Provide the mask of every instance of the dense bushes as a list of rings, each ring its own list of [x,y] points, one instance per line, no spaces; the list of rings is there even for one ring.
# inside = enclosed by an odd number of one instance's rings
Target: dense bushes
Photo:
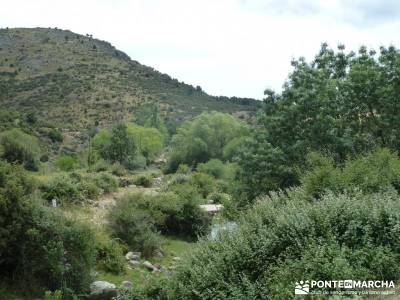
[[[66,176],[56,176],[47,183],[42,185],[41,188],[43,195],[44,199],[50,201],[54,199],[62,203],[76,203],[84,199],[83,198],[77,183],[73,181],[70,177]]]
[[[141,194],[131,194],[118,201],[116,206],[112,210],[108,216],[110,227],[114,235],[124,241],[133,249],[139,251],[143,251],[145,255],[150,256],[161,246],[158,237],[158,231],[167,234],[187,235],[193,237],[206,233],[210,221],[203,211],[199,208],[200,200],[199,196],[194,188],[186,185],[177,187],[171,192],[152,196]]]
[[[140,186],[147,187],[151,187],[153,183],[153,180],[151,176],[150,175],[142,174],[143,175],[139,175],[135,180],[135,184]]]
[[[19,129],[12,129],[2,133],[0,136],[0,151],[1,157],[10,162],[14,162],[16,163],[23,164],[26,169],[34,171],[38,169],[38,159],[40,151],[39,145],[37,139],[34,137],[25,133]]]
[[[41,185],[41,189],[43,193],[43,198],[49,201],[55,199],[62,203],[77,203],[87,199],[97,199],[102,194],[116,191],[118,187],[118,179],[114,176],[105,172],[101,172],[96,174],[81,175],[77,173],[72,173],[68,176],[64,175],[55,176],[48,182]]]
[[[106,172],[104,172],[93,175],[87,177],[86,180],[92,180],[98,187],[102,189],[103,193],[107,193],[116,191],[119,185],[118,180],[116,177]]]
[[[148,257],[153,255],[155,250],[160,249],[160,242],[158,234],[155,227],[154,221],[149,212],[138,207],[136,201],[144,196],[138,194],[133,196],[120,199],[117,204],[110,212],[108,216],[109,224],[110,227],[114,236],[124,241],[131,249],[143,252],[143,255]]]
[[[55,162],[55,164],[60,170],[65,171],[72,171],[75,167],[77,163],[75,158],[69,155],[60,155]]]
[[[310,196],[318,197],[324,192],[328,190],[337,192],[350,191],[355,189],[359,189],[367,193],[372,193],[382,191],[391,187],[398,189],[400,188],[400,160],[396,154],[386,149],[379,149],[364,155],[360,155],[354,159],[346,161],[343,166],[335,166],[332,158],[316,153],[312,153],[308,155],[307,163],[309,170],[305,172],[301,176],[301,180],[305,189]]]
[[[225,168],[224,163],[220,160],[216,159],[212,159],[208,161],[209,162],[199,164],[196,169],[200,172],[206,173],[215,177],[219,179],[224,177],[225,173]]]
[[[107,240],[109,239],[104,240],[98,239],[96,246],[97,258],[97,264],[99,268],[107,272],[114,274],[119,274],[125,272],[125,261],[123,255],[123,249],[117,241],[113,240]]]
[[[0,161],[0,276],[4,283],[11,279],[21,282],[26,290],[34,290],[47,289],[54,290],[59,289],[63,290],[65,299],[70,299],[72,294],[86,292],[90,279],[90,270],[93,266],[95,254],[93,236],[91,232],[86,226],[66,220],[63,216],[50,209],[44,207],[36,201],[29,198],[32,193],[32,185],[24,173],[19,168]]]
[[[356,278],[360,280],[400,280],[400,273],[397,267],[400,263],[399,248],[400,205],[399,196],[393,191],[380,194],[366,195],[359,192],[351,196],[344,194],[339,195],[327,194],[317,202],[309,201],[305,191],[301,189],[293,189],[285,193],[275,194],[260,201],[242,221],[240,228],[229,234],[220,235],[216,241],[208,240],[202,241],[198,247],[169,280],[149,288],[148,295],[157,291],[158,296],[170,299],[213,299],[217,298],[236,299],[290,299],[294,298],[293,289],[295,282],[301,279],[309,279]]]

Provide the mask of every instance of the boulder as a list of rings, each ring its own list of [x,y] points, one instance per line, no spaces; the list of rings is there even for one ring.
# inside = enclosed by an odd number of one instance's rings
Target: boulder
[[[128,261],[132,260],[136,260],[136,261],[140,260],[140,257],[141,253],[139,252],[130,252],[132,251],[128,252],[125,256],[125,257]]]
[[[154,177],[153,184],[155,186],[160,186],[162,183],[162,177],[156,177],[155,179]]]
[[[106,281],[94,281],[90,286],[90,291],[93,292],[100,290],[107,289],[107,288],[111,289],[114,288],[115,290],[116,286],[115,285]]]
[[[132,289],[133,285],[133,283],[129,281],[123,281],[120,286],[121,289],[123,289],[127,290]]]
[[[90,295],[88,296],[88,300],[112,300],[113,298],[118,296],[118,293],[115,285],[111,283],[104,281],[94,281],[90,286]]]
[[[148,261],[144,261],[142,264],[145,268],[151,271],[155,271],[153,270],[157,269],[153,264]]]
[[[136,267],[134,266],[139,266],[141,264],[140,261],[136,260],[130,260],[128,261],[129,265]]]

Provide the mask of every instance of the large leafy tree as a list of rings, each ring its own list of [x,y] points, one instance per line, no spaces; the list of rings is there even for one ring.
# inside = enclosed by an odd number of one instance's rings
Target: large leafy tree
[[[344,46],[339,46],[336,52],[323,43],[320,51],[310,63],[301,58],[292,62],[294,69],[287,81],[281,94],[277,94],[267,89],[264,104],[264,112],[260,125],[265,133],[265,141],[272,146],[261,154],[257,141],[249,144],[246,151],[258,157],[249,161],[248,156],[243,156],[239,162],[244,170],[244,175],[258,168],[262,164],[274,165],[277,155],[272,155],[272,151],[281,151],[285,159],[284,164],[291,167],[291,179],[287,180],[288,174],[284,171],[280,179],[283,188],[297,181],[296,169],[302,168],[307,153],[311,151],[319,151],[331,153],[337,163],[344,161],[346,157],[379,146],[398,150],[400,145],[400,52],[393,47],[381,48],[379,54],[362,46],[358,52],[346,52]],[[275,187],[268,185],[260,185],[245,181],[246,188],[253,191],[253,195],[267,192]],[[267,178],[271,178],[270,168],[265,168],[263,174]]]
[[[200,163],[205,162],[212,158],[223,159],[225,147],[232,141],[247,134],[248,128],[243,124],[230,115],[217,112],[211,112],[207,113],[203,113],[192,120],[186,122],[178,129],[177,134],[173,136],[171,143],[171,148],[169,162],[169,170],[174,172],[181,163],[194,166]]]

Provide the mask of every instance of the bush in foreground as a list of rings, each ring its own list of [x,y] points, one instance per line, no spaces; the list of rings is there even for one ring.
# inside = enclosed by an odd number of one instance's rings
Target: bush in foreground
[[[88,227],[66,219],[54,210],[42,206],[39,202],[30,198],[33,192],[32,185],[23,171],[19,168],[0,161],[0,280],[5,283],[19,284],[24,287],[24,291],[55,290],[59,289],[63,291],[64,299],[72,299],[73,294],[85,293],[90,282],[90,271],[94,264],[95,253],[93,236]]]
[[[393,191],[378,194],[366,195],[359,193],[349,196],[345,194],[338,195],[328,194],[324,196],[317,202],[310,202],[304,190],[298,188],[263,199],[242,221],[240,228],[229,234],[221,234],[217,240],[206,240],[201,243],[170,279],[156,283],[133,295],[131,299],[148,299],[156,297],[167,299],[294,299],[294,283],[300,280],[330,280],[340,278],[355,278],[359,280],[399,280],[400,246],[400,203],[398,194]]]

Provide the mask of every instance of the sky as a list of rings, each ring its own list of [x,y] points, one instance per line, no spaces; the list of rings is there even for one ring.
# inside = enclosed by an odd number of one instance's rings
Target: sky
[[[0,0],[0,27],[56,27],[82,34],[91,34],[96,38],[110,42],[118,49],[128,54],[131,58],[180,80],[195,86],[200,85],[208,94],[262,99],[264,90],[268,88],[280,91],[291,70],[291,60],[303,56],[309,60],[317,53],[322,43],[326,42],[334,48],[339,44],[346,44],[346,49],[356,50],[362,45],[377,49],[382,45],[391,45],[400,46],[400,0],[394,0],[130,0]]]

